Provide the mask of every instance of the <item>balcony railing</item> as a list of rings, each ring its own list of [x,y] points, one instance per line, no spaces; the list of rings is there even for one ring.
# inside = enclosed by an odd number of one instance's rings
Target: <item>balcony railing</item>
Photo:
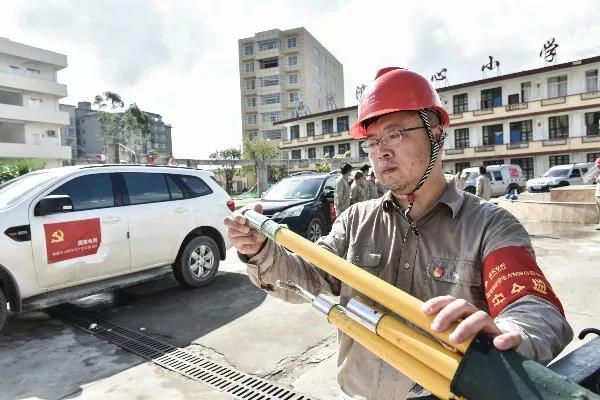
[[[463,113],[457,113],[453,114],[450,114],[450,120],[459,119],[463,118]]]
[[[594,135],[590,136],[585,136],[581,137],[582,144],[583,143],[596,142],[600,142],[600,135]]]
[[[479,146],[475,147],[475,152],[487,152],[494,151],[494,145],[482,145],[484,146]]]
[[[561,97],[557,97],[545,99],[541,100],[541,106],[544,106],[557,104],[566,103],[566,96],[559,96]]]
[[[528,103],[517,103],[515,104],[510,104],[505,106],[505,110],[508,112],[518,110],[527,109],[528,107]]]
[[[314,135],[314,140],[320,140],[324,138],[324,135],[322,134],[318,135]]]
[[[447,155],[464,154],[464,148],[459,148],[455,149],[446,149],[445,152],[446,156]]]
[[[568,139],[566,138],[558,138],[556,139],[543,140],[542,142],[542,146],[546,147],[547,146],[551,146],[564,145],[566,144]]]
[[[580,96],[581,100],[585,100],[589,99],[598,98],[600,97],[600,91],[591,91],[593,92],[581,93]]]
[[[298,138],[297,139],[298,142],[303,142],[308,140],[308,137],[300,137]]]
[[[482,115],[493,114],[494,110],[493,108],[486,108],[484,109],[474,110],[473,113],[474,116],[478,116]]]
[[[508,143],[506,144],[506,148],[507,150],[516,149],[527,148],[529,147],[529,143],[527,142],[517,142],[513,143]]]

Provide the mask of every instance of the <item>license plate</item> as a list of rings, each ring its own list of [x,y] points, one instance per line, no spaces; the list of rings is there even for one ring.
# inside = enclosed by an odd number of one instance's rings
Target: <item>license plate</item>
[[[532,188],[535,190],[541,190],[542,188],[542,186],[540,185],[532,185]]]

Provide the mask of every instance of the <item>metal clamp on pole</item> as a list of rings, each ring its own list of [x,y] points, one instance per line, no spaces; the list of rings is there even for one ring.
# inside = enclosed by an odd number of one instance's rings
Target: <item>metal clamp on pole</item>
[[[348,315],[349,317],[368,329],[373,333],[377,333],[377,326],[384,314],[381,313],[365,305],[359,301],[355,299],[350,299],[346,307],[349,312]]]
[[[311,303],[313,307],[322,313],[326,318],[331,310],[337,303],[331,299],[323,295],[314,296],[312,294],[293,282],[289,281],[282,281],[278,280],[276,283],[276,287],[282,288],[294,292],[298,295],[306,300]]]
[[[273,221],[269,218],[255,211],[250,209],[242,210],[242,215],[246,218],[251,228],[261,232],[270,239],[275,241],[275,237],[278,230],[282,228],[281,225]]]

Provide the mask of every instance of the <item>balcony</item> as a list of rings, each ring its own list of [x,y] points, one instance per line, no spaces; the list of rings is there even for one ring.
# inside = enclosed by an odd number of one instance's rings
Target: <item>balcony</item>
[[[543,140],[542,142],[542,146],[546,147],[549,146],[557,146],[564,145],[566,144],[568,139],[566,138],[556,138],[558,139],[553,139]]]
[[[592,99],[596,98],[600,98],[600,91],[592,91],[594,92],[581,93],[580,97],[582,101],[583,100]]]
[[[473,113],[474,116],[478,116],[492,114],[494,113],[494,108],[488,108],[484,109],[474,110]]]
[[[591,136],[585,136],[581,137],[582,144],[583,143],[600,142],[600,135],[593,135]]]
[[[482,145],[484,146],[479,146],[475,147],[475,152],[487,152],[494,151],[494,145]]]
[[[66,160],[71,159],[71,147],[67,146],[60,146],[40,145],[16,143],[3,143],[0,147],[0,158],[30,158]]]
[[[507,150],[520,149],[528,148],[529,147],[529,143],[527,142],[516,142],[514,143],[507,143],[506,146]]]
[[[541,100],[541,106],[546,106],[550,105],[561,104],[566,103],[566,96],[559,96],[561,97],[557,97],[545,99]]]
[[[463,154],[464,152],[464,148],[459,148],[455,149],[446,149],[445,152],[446,155],[450,155]]]
[[[23,122],[36,122],[60,125],[69,125],[69,114],[66,112],[54,111],[50,111],[42,109],[31,109],[26,107],[3,104],[0,104],[0,119]]]
[[[460,119],[463,118],[463,113],[457,113],[453,114],[450,114],[450,120]]]
[[[527,109],[528,107],[528,103],[517,103],[515,104],[510,104],[505,106],[505,111],[508,112],[519,110]]]
[[[349,131],[341,131],[331,132],[319,135],[309,136],[303,136],[296,138],[282,141],[282,147],[297,147],[299,143],[303,143],[304,145],[311,144],[324,144],[342,141],[343,140],[352,140]]]
[[[23,76],[0,72],[0,87],[3,87],[27,92],[48,94],[56,96],[60,98],[67,97],[67,89],[66,85],[37,78]]]

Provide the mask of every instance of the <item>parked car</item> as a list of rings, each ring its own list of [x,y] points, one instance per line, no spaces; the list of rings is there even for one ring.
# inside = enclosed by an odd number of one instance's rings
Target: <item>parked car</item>
[[[285,178],[271,187],[261,198],[264,214],[279,223],[285,224],[293,231],[312,241],[316,241],[320,236],[328,234],[335,219],[335,212],[333,204],[333,199],[335,187],[335,182],[339,174],[326,174],[304,173]]]
[[[527,190],[530,192],[543,191],[548,191],[552,188],[560,187],[579,184],[583,184],[583,177],[587,172],[589,168],[589,163],[577,163],[573,164],[556,166],[552,167],[544,173],[542,177],[528,180],[527,185]]]
[[[511,193],[519,193],[525,190],[526,186],[526,182],[520,165],[506,164],[501,165],[494,165],[486,166],[486,175],[491,183],[492,193],[492,197],[496,197]],[[479,168],[477,167],[465,168],[461,173],[461,175],[465,172],[471,172],[467,180],[466,179],[464,190],[473,194],[476,192],[476,180],[479,175]]]
[[[0,186],[0,308],[0,328],[6,319],[8,302],[12,312],[17,313],[50,306],[112,288],[125,286],[165,274],[171,269],[179,282],[188,287],[201,287],[212,281],[230,245],[223,220],[234,208],[234,203],[213,178],[212,172],[174,167],[96,165],[55,168],[32,172]]]

